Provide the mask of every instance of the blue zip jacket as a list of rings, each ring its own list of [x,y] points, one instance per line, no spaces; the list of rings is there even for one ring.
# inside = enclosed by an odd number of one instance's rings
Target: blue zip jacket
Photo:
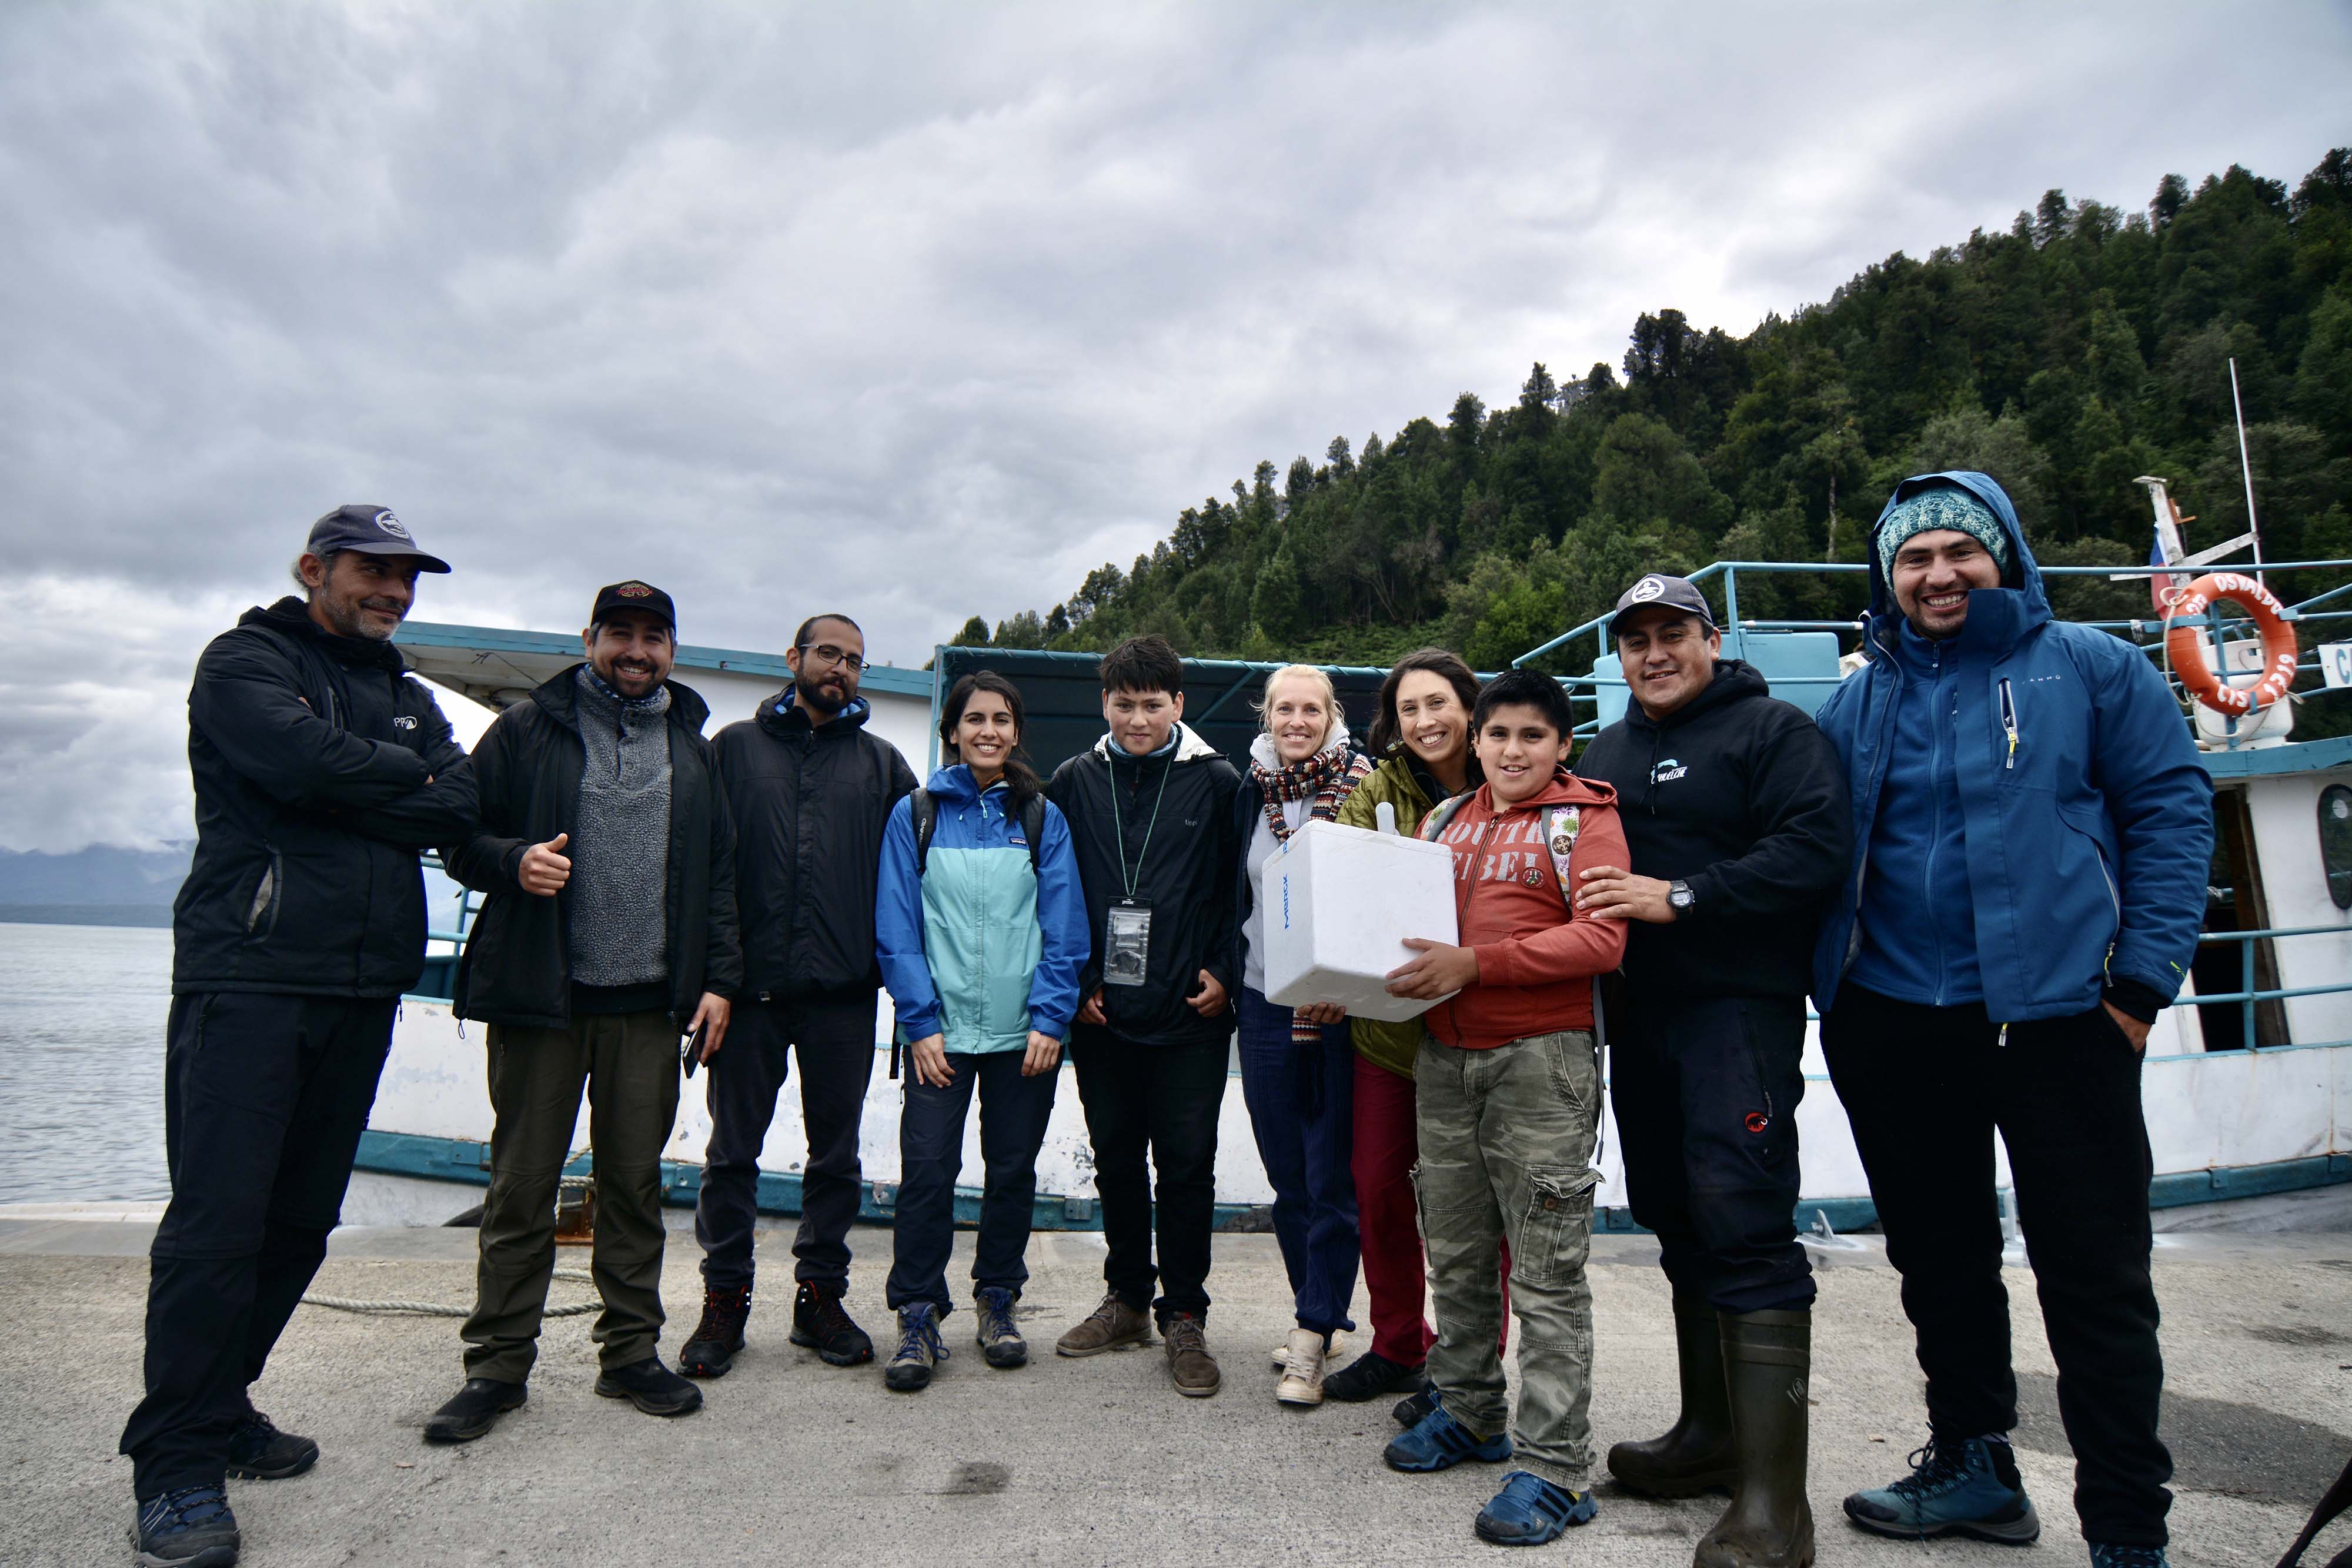
[[[876,928],[878,962],[907,1042],[940,1033],[950,1054],[1024,1050],[1031,1030],[1066,1040],[1078,1004],[1078,976],[1091,946],[1076,861],[1066,819],[1051,800],[1045,804],[1043,837],[1034,871],[1020,822],[1005,815],[1006,789],[1001,781],[982,793],[966,766],[955,765],[935,771],[926,787],[939,806],[925,873],[918,879],[910,800],[897,801],[886,825],[879,858]]]
[[[2145,653],[2107,632],[2053,620],[2039,570],[2006,494],[1985,474],[1957,470],[1904,480],[1885,509],[1936,481],[1958,485],[1990,507],[2011,541],[2013,586],[1972,591],[1962,632],[1940,644],[1939,705],[1927,715],[1949,740],[1948,810],[1958,808],[1962,864],[1936,867],[1939,898],[1947,879],[1965,879],[1981,998],[1991,1019],[2005,1022],[2077,1015],[2096,1005],[2107,982],[2128,982],[2169,1000],[2184,982],[2199,933],[2213,839],[2212,788],[2174,697]],[[1908,914],[1874,923],[1870,944],[1916,963],[1936,925],[1925,894],[1881,905],[1863,889],[1880,871],[1871,854],[1890,768],[1906,772],[1906,783],[1935,772],[1935,758],[1901,744],[1904,685],[1897,639],[1902,618],[1871,551],[1871,612],[1864,623],[1865,667],[1834,690],[1816,717],[1846,768],[1854,829],[1854,862],[1815,946],[1815,1004],[1826,1013],[1864,943],[1857,909]],[[1895,858],[1925,857],[1926,845],[1908,842]]]

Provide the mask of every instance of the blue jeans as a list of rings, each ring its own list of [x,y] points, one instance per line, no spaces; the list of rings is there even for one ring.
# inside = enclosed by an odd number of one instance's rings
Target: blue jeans
[[[1297,1325],[1325,1334],[1356,1326],[1348,1314],[1360,1261],[1358,1211],[1351,1167],[1354,1053],[1346,1021],[1321,1027],[1316,1043],[1292,1043],[1292,1009],[1269,1004],[1261,993],[1244,987],[1239,1004],[1239,1056],[1244,1097],[1260,1157],[1276,1193],[1272,1217],[1293,1291]]]
[[[943,1318],[952,1310],[946,1277],[956,1219],[955,1181],[961,1170],[965,1117],[976,1090],[981,1103],[981,1137],[985,1175],[972,1278],[976,1288],[999,1287],[1019,1294],[1028,1277],[1024,1255],[1031,1233],[1036,1165],[1056,1091],[1059,1071],[1031,1077],[1022,1075],[1023,1051],[949,1054],[952,1081],[943,1089],[919,1082],[909,1067],[900,1125],[901,1176],[895,1218],[893,1266],[887,1283],[887,1301],[893,1310],[923,1301],[935,1303]]]

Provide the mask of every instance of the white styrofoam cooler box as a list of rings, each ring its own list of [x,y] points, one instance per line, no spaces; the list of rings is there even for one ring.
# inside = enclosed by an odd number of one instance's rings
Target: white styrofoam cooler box
[[[1450,944],[1457,942],[1452,852],[1447,846],[1314,820],[1290,837],[1265,864],[1261,915],[1267,999],[1280,1007],[1338,1002],[1354,1016],[1386,1021],[1412,1019],[1436,1003],[1391,996],[1385,988],[1386,974],[1416,956],[1403,942],[1413,936]]]

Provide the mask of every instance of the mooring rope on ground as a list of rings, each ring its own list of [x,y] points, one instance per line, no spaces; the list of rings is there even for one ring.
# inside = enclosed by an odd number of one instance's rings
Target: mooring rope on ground
[[[466,1317],[471,1314],[471,1306],[454,1306],[439,1302],[340,1297],[317,1294],[304,1294],[301,1302],[351,1312]],[[601,1309],[602,1301],[593,1301],[547,1308],[541,1316],[550,1319],[579,1315]],[[593,1277],[589,1271],[581,1270],[555,1270],[551,1278],[556,1281],[593,1284]]]

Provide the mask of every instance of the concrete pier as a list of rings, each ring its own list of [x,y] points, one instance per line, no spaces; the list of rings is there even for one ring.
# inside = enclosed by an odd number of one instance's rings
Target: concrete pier
[[[1092,1235],[1039,1237],[1021,1315],[1035,1354],[1024,1370],[990,1371],[971,1343],[968,1309],[948,1321],[952,1358],[925,1395],[890,1395],[874,1366],[837,1371],[788,1344],[790,1232],[762,1233],[766,1288],[754,1307],[748,1351],[696,1416],[661,1421],[595,1395],[592,1316],[550,1322],[528,1405],[475,1445],[428,1448],[419,1430],[461,1379],[455,1319],[299,1310],[255,1396],[282,1427],[317,1438],[325,1457],[301,1479],[231,1484],[253,1568],[337,1563],[1403,1563],[1506,1558],[1469,1531],[1500,1471],[1475,1464],[1431,1478],[1389,1473],[1378,1455],[1393,1430],[1384,1403],[1295,1411],[1276,1405],[1269,1353],[1290,1325],[1283,1271],[1271,1237],[1218,1238],[1210,1331],[1226,1381],[1213,1400],[1175,1396],[1157,1347],[1072,1362],[1051,1355],[1052,1339],[1100,1297],[1101,1242]],[[2168,1370],[2164,1429],[2177,1460],[2174,1563],[2270,1565],[2352,1450],[2352,1233],[2164,1236],[2157,1254]],[[130,1476],[114,1443],[138,1393],[150,1210],[0,1213],[0,1563],[86,1565],[129,1562]],[[2008,1272],[2024,1415],[2015,1440],[2045,1531],[2032,1552],[1959,1542],[1903,1543],[1861,1535],[1838,1511],[1843,1493],[1895,1478],[1925,1434],[1910,1333],[1874,1238],[1821,1251],[1811,1487],[1823,1565],[2082,1563],[2068,1458],[2030,1273]],[[1672,1418],[1676,1396],[1667,1291],[1646,1237],[1595,1241],[1597,1446],[1655,1433]],[[340,1231],[315,1290],[341,1296],[469,1301],[474,1233],[413,1228]],[[1723,1500],[1654,1503],[1603,1482],[1599,1519],[1528,1559],[1681,1568]],[[666,1359],[696,1320],[700,1292],[691,1234],[672,1233]],[[887,1231],[860,1228],[851,1306],[880,1341]],[[2321,1563],[2352,1536],[2339,1524],[2312,1558]],[[588,1287],[558,1282],[556,1302],[583,1300]],[[950,1281],[970,1266],[965,1235]]]

